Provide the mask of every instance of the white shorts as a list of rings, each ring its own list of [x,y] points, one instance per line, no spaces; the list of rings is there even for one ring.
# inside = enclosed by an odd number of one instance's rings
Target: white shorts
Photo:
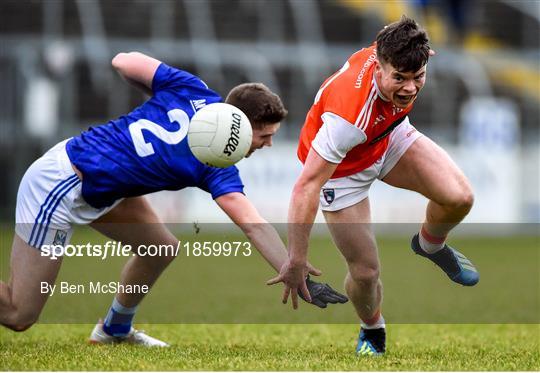
[[[100,209],[93,208],[84,201],[81,193],[82,183],[74,171],[65,149],[68,139],[56,145],[30,166],[22,178],[17,195],[16,216],[16,234],[31,246],[39,249],[44,245],[68,245],[73,231],[73,224],[89,224],[112,209],[119,201],[112,206]]]
[[[370,186],[375,180],[384,178],[388,173],[396,164],[413,142],[423,135],[414,128],[407,118],[390,133],[389,146],[381,158],[376,161],[373,165],[358,173],[349,176],[338,178],[328,180],[323,186],[320,193],[320,206],[323,211],[338,211],[358,203],[368,197]]]

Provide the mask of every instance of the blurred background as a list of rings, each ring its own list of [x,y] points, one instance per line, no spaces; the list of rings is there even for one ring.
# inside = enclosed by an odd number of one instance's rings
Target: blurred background
[[[121,80],[109,63],[116,53],[137,50],[198,75],[212,88],[225,96],[229,89],[244,81],[261,81],[280,94],[290,113],[275,140],[275,149],[266,149],[239,164],[248,195],[270,222],[285,222],[291,189],[301,167],[296,157],[296,141],[305,116],[321,83],[342,65],[353,52],[371,44],[382,27],[407,13],[427,29],[437,55],[430,60],[427,83],[410,116],[412,123],[446,149],[470,178],[476,193],[476,203],[467,222],[540,223],[539,145],[540,105],[540,1],[506,0],[478,1],[472,0],[406,1],[224,0],[100,0],[1,0],[0,5],[0,166],[5,174],[0,179],[0,220],[13,221],[18,183],[27,167],[52,145],[83,130],[129,111],[147,98]],[[206,193],[194,190],[163,192],[151,197],[162,217],[169,222],[226,221]],[[382,183],[376,183],[372,190],[373,215],[376,222],[417,222],[422,220],[426,200],[412,193],[389,188]]]

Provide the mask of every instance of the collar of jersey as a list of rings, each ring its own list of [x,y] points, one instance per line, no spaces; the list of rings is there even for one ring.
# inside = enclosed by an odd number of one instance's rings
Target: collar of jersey
[[[381,91],[380,91],[378,86],[374,75],[373,74],[372,80],[375,87],[376,91],[378,95],[382,100],[386,102],[390,102],[390,100],[383,95]]]

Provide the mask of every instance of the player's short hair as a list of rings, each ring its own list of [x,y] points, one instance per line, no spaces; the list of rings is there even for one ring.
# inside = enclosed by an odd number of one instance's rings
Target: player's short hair
[[[403,72],[415,72],[428,62],[430,49],[429,40],[427,33],[415,20],[403,15],[400,20],[387,26],[378,33],[376,38],[377,46],[377,54],[379,61],[389,63],[397,70]]]
[[[225,102],[237,107],[245,113],[254,128],[261,128],[268,124],[272,124],[280,122],[286,117],[288,112],[285,108],[279,96],[271,91],[267,86],[262,83],[244,83],[233,88],[226,97]]]

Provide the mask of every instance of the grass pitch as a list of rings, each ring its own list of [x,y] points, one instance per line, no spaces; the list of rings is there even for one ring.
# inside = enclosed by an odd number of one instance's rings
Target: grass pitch
[[[123,345],[109,346],[87,345],[85,341],[93,325],[39,325],[22,334],[3,331],[0,343],[0,364],[3,370],[230,370],[299,370],[322,371],[409,370],[496,371],[527,370],[536,371],[540,370],[539,347],[540,329],[538,325],[389,325],[388,330],[388,353],[382,357],[355,357],[354,350],[357,326],[353,325],[215,325],[148,325],[143,327],[153,335],[172,343],[172,348],[150,350],[140,347]]]
[[[323,311],[302,302],[298,311],[280,303],[281,286],[265,287],[264,282],[275,274],[256,254],[247,258],[209,258],[180,256],[166,272],[141,306],[135,320],[137,327],[171,344],[171,348],[150,350],[134,346],[94,346],[86,343],[94,322],[104,316],[112,299],[111,295],[72,294],[54,295],[46,305],[39,324],[24,333],[16,333],[0,328],[0,370],[312,370],[352,371],[363,370],[489,370],[540,370],[540,246],[538,237],[456,237],[452,243],[473,260],[480,270],[481,282],[471,289],[452,284],[435,266],[411,253],[407,237],[382,237],[379,241],[385,297],[383,309],[388,325],[387,355],[379,358],[355,357],[354,350],[358,329],[351,304],[332,306]],[[126,258],[101,259],[82,257],[66,258],[57,281],[84,282],[94,280],[115,281]],[[341,290],[346,267],[330,239],[312,239],[310,261],[324,271],[323,281]],[[0,229],[0,274],[3,281],[8,278],[11,231]],[[72,242],[104,242],[104,238],[92,230],[78,230]]]

